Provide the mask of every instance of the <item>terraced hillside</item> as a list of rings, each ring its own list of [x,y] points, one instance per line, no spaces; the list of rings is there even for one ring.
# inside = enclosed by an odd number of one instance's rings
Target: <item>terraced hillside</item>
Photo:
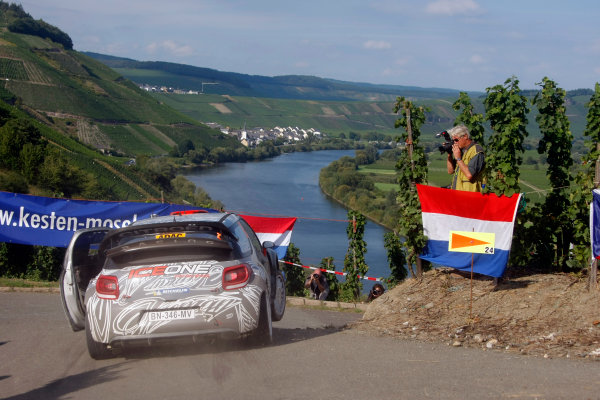
[[[163,198],[168,201],[181,201],[184,195],[172,189],[169,182],[170,172],[166,173],[167,181],[157,182],[157,177],[144,169],[141,162],[133,166],[128,161],[133,157],[147,165],[157,155],[166,154],[181,143],[192,143],[197,147],[242,147],[237,141],[161,103],[104,64],[72,49],[72,41],[67,34],[41,20],[35,20],[19,5],[0,1],[0,127],[3,137],[13,141],[19,134],[27,142],[29,154],[37,161],[25,163],[27,157],[22,146],[13,150],[14,160],[3,157],[0,163],[0,190],[64,197],[79,196],[92,199],[129,200],[151,201]]]
[[[224,139],[219,131],[211,129],[159,102],[111,69],[95,60],[75,51],[65,49],[60,45],[39,37],[14,33],[2,30],[0,34],[0,93],[4,99],[15,101],[34,111],[53,127],[99,149],[112,150],[128,155],[144,154],[155,155],[167,153],[179,141],[189,139],[196,144],[211,148],[217,144],[222,146],[224,141],[231,146],[236,146],[235,141]]]

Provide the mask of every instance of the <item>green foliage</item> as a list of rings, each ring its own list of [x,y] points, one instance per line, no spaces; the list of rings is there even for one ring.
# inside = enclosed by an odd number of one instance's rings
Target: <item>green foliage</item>
[[[457,111],[462,107],[463,111],[457,117],[454,123],[455,126],[463,124],[468,128],[471,138],[476,142],[483,146],[484,146],[484,138],[485,128],[483,124],[485,120],[483,115],[474,111],[474,107],[471,100],[466,92],[460,92],[459,97],[452,105],[453,109]]]
[[[598,182],[599,176],[595,176],[595,168],[600,159],[600,83],[595,83],[595,90],[588,103],[587,123],[584,134],[588,137],[585,144],[589,151],[583,158],[583,164],[581,169],[575,177],[575,183],[572,187],[569,199],[571,206],[568,211],[569,219],[572,223],[572,237],[573,247],[570,258],[567,262],[568,267],[572,269],[582,269],[590,265],[591,249],[590,251],[589,206],[593,196],[591,191],[599,186]]]
[[[290,296],[304,296],[304,288],[305,278],[303,268],[294,265],[284,264],[282,268],[285,274],[286,280],[286,293]],[[290,243],[285,256],[283,260],[295,264],[301,265],[300,256],[300,251],[291,241]]]
[[[376,188],[372,179],[367,175],[358,170],[355,159],[347,156],[335,161],[320,171],[319,183],[323,191],[327,194],[343,204],[350,209],[359,210],[373,219],[381,221],[387,216],[394,215],[397,208],[393,197],[389,202],[383,192]]]
[[[519,167],[522,163],[523,159],[522,153],[524,152],[523,143],[528,134],[526,129],[527,125],[527,114],[529,110],[526,98],[522,95],[518,86],[519,81],[514,77],[506,80],[504,85],[498,85],[486,89],[487,93],[484,103],[486,110],[486,116],[490,123],[493,132],[486,150],[486,162],[488,174],[488,189],[499,195],[503,194],[509,196],[519,192],[519,180],[520,172]]]
[[[407,253],[407,265],[414,276],[413,263],[417,266],[417,276],[422,273],[421,260],[417,258],[426,243],[426,238],[423,234],[422,219],[419,200],[416,190],[416,184],[427,184],[427,162],[424,150],[419,144],[420,134],[420,128],[425,120],[425,109],[421,107],[415,107],[411,102],[399,96],[394,109],[395,113],[402,112],[401,117],[396,122],[396,127],[403,127],[404,131],[400,136],[399,141],[405,142],[405,147],[398,159],[396,165],[397,177],[400,190],[397,197],[397,202],[399,209],[398,234],[405,238],[403,245]]]
[[[539,112],[536,118],[543,136],[539,143],[538,150],[540,154],[547,154],[548,169],[547,173],[552,189],[548,195],[540,213],[544,218],[545,222],[535,226],[538,228],[535,240],[544,243],[544,249],[549,250],[547,254],[538,254],[541,258],[549,260],[551,265],[560,270],[564,270],[569,257],[569,248],[572,241],[572,225],[569,216],[571,205],[569,198],[569,189],[572,178],[569,171],[573,164],[571,152],[573,137],[569,128],[569,121],[566,115],[566,109],[564,104],[566,93],[563,89],[558,88],[554,82],[545,76],[540,84],[542,91],[536,94],[532,102],[537,107]]]
[[[181,175],[177,175],[174,179],[171,180],[170,185],[172,189],[172,197],[178,202],[182,202],[205,208],[212,208],[217,210],[224,209],[224,205],[220,201],[212,200],[208,193]]]
[[[9,3],[0,0],[0,8],[1,22],[7,25],[9,31],[37,36],[43,38],[47,38],[55,42],[63,45],[67,49],[72,49],[72,41],[68,35],[59,29],[41,20],[34,20],[29,14],[24,11],[23,7],[19,4]]]
[[[360,150],[356,150],[355,154],[355,160],[357,165],[366,165],[374,163],[378,157],[378,150],[374,146],[370,145],[365,147],[365,149]]]
[[[176,176],[177,166],[171,161],[165,158],[151,158],[143,156],[137,158],[137,164],[142,174],[148,181],[157,186],[164,192],[171,192],[172,190],[171,182]]]
[[[37,281],[56,281],[59,277],[65,252],[65,248],[59,248],[43,246],[30,246],[6,243],[0,243],[0,273],[3,277],[27,279]]]
[[[405,266],[406,257],[402,249],[402,244],[399,236],[394,232],[388,232],[384,234],[384,246],[386,249],[389,266],[391,273],[389,277],[385,281],[390,288],[393,287],[402,281],[407,278],[407,270]]]
[[[88,179],[93,179],[93,177],[89,177],[79,168],[69,163],[62,151],[53,148],[48,151],[40,169],[39,179],[40,185],[44,188],[49,189],[55,197],[65,197],[70,198],[75,195],[79,194],[83,194],[85,184]]]
[[[37,168],[43,158],[43,154],[45,143],[42,142],[41,136],[39,130],[28,121],[23,119],[11,119],[0,128],[0,166],[21,172],[26,176],[32,179],[35,177]]]
[[[0,174],[0,190],[16,193],[28,193],[28,188],[29,188],[27,180],[24,176],[17,172],[13,171],[7,171],[6,173]]]
[[[367,251],[367,244],[363,239],[366,220],[363,214],[353,211],[348,211],[349,224],[346,230],[349,242],[348,249],[344,261],[343,271],[347,273],[343,287],[349,290],[353,295],[355,300],[359,299],[362,288],[362,283],[358,275],[365,276],[369,270],[365,260],[365,254]]]
[[[64,249],[60,249],[55,247],[39,246],[33,246],[33,254],[24,277],[26,279],[37,281],[58,281],[60,274],[62,265],[61,262],[65,252]]]
[[[588,106],[587,123],[584,133],[589,139],[586,143],[589,153],[585,159],[586,163],[594,162],[600,158],[600,150],[598,147],[598,143],[600,143],[600,83],[596,83],[594,93],[586,105],[587,108]]]
[[[70,50],[74,47],[70,37],[59,29],[41,20],[35,20],[27,14],[28,18],[18,19],[8,25],[8,29],[12,32],[26,34],[50,39],[54,42],[61,44],[65,49]]]

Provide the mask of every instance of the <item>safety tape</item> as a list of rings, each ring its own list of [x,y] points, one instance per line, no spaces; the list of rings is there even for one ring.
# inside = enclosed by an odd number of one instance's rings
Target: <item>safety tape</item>
[[[323,269],[321,268],[297,264],[282,260],[279,260],[280,263],[301,267],[314,270],[319,269],[323,272],[337,275],[346,276],[347,274],[348,273]],[[359,276],[357,278],[372,281],[381,282],[381,279],[377,278],[370,277],[364,276],[365,277]]]

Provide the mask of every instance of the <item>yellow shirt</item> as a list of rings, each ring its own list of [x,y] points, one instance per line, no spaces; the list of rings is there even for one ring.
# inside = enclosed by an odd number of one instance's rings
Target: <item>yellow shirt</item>
[[[480,169],[475,171],[472,169],[477,169],[477,165],[470,166],[469,162],[475,158],[479,153],[483,158],[483,148],[479,145],[473,142],[462,155],[462,160],[469,168],[472,174],[472,180],[468,179],[457,165],[455,168],[452,185],[452,189],[475,192],[481,192],[486,183],[485,172],[485,162],[483,162]]]

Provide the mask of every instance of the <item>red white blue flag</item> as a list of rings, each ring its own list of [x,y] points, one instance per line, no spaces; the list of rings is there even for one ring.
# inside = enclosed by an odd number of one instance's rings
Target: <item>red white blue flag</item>
[[[275,244],[275,249],[280,259],[284,258],[291,239],[292,231],[297,218],[291,217],[282,217],[278,218],[268,217],[263,217],[244,215],[239,215],[250,225],[257,235],[260,242],[270,241]]]
[[[511,247],[514,225],[521,194],[509,197],[454,190],[421,185],[416,185],[421,205],[424,235],[428,237],[428,241],[423,253],[420,257],[433,263],[438,266],[445,266],[467,271],[471,270],[471,262],[473,256],[473,271],[485,275],[495,277],[502,277],[507,264]],[[495,245],[494,254],[475,254],[449,251],[450,231],[459,231],[495,233]]]

